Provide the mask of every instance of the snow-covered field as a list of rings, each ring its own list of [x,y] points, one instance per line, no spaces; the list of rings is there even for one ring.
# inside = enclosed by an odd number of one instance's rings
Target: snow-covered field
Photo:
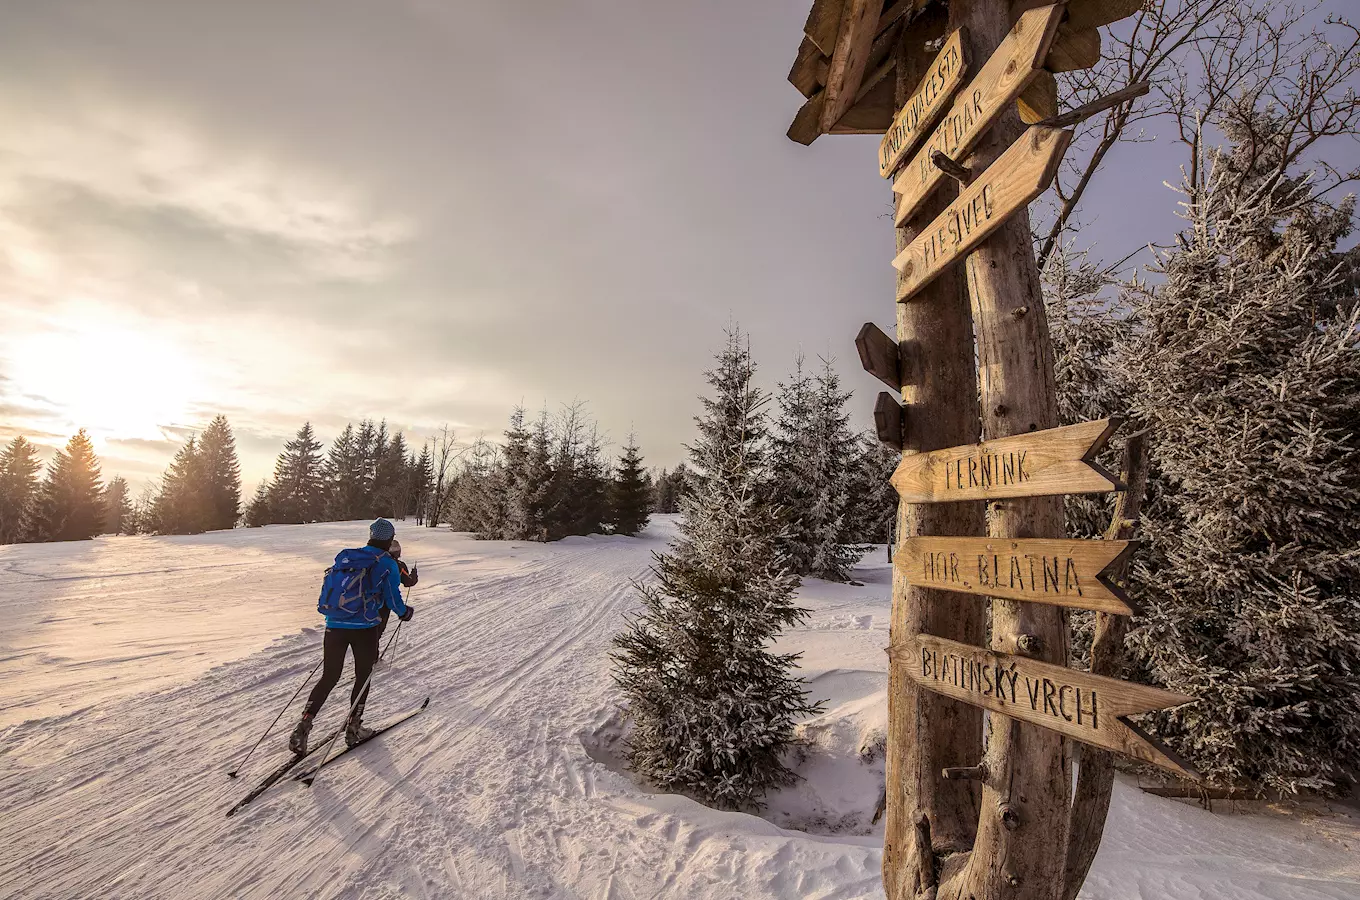
[[[880,782],[890,572],[881,548],[856,572],[864,587],[808,582],[802,596],[814,616],[784,642],[805,652],[804,671],[828,712],[806,726],[814,743],[800,766],[806,781],[772,798],[764,817],[709,810],[685,798],[645,790],[618,769],[620,719],[607,664],[609,641],[635,603],[630,586],[674,531],[665,516],[640,539],[595,537],[549,545],[478,542],[461,535],[398,525],[407,560],[419,563],[422,579],[396,661],[378,670],[369,706],[371,722],[430,696],[428,711],[325,770],[311,789],[286,780],[231,820],[222,814],[286,753],[283,744],[300,699],[239,780],[225,775],[319,658],[320,631],[314,605],[320,572],[338,549],[364,541],[364,523],[282,526],[178,538],[110,538],[81,543],[0,547],[0,813],[0,898],[221,898],[368,897],[644,900],[651,898],[879,898],[880,829],[868,823]],[[1360,831],[1352,809],[1322,814],[1211,815],[1188,803],[1151,797],[1117,784],[1107,835],[1083,896],[1096,900],[1355,900],[1360,897]],[[321,729],[343,717],[349,675],[321,713]]]

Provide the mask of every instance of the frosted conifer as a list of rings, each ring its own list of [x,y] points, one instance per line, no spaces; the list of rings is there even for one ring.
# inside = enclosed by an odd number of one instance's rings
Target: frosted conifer
[[[1134,557],[1132,593],[1144,608],[1129,642],[1136,660],[1156,682],[1200,698],[1198,703],[1156,716],[1158,733],[1215,780],[1282,790],[1335,789],[1349,781],[1360,753],[1360,434],[1360,354],[1355,251],[1336,250],[1353,225],[1354,197],[1330,205],[1296,167],[1299,133],[1256,110],[1238,107],[1221,125],[1232,146],[1211,152],[1184,186],[1186,229],[1158,262],[1164,284],[1134,284],[1126,294],[1137,318],[1134,336],[1117,356],[1122,374],[1132,386],[1132,411],[1155,431],[1151,446],[1157,476],[1144,518],[1145,547]]]
[[[42,469],[35,446],[21,436],[16,436],[0,453],[0,544],[17,543],[28,539],[29,520],[39,487],[38,472]]]
[[[793,601],[798,582],[781,551],[778,511],[768,501],[765,406],[769,398],[753,385],[750,351],[734,330],[708,377],[714,396],[704,398],[698,440],[690,448],[690,490],[682,501],[683,520],[673,552],[656,556],[656,584],[639,585],[645,610],[615,640],[615,678],[629,701],[634,726],[628,753],[633,769],[664,788],[689,792],[721,808],[755,806],[769,789],[792,782],[794,777],[783,761],[783,753],[793,744],[796,719],[820,709],[806,698],[803,682],[790,672],[799,654],[773,654],[768,647],[782,630],[807,616]]]

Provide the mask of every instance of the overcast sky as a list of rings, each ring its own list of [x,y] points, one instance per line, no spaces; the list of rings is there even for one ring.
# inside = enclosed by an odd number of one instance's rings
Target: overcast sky
[[[748,330],[767,385],[786,373],[796,352],[833,356],[855,396],[856,424],[867,428],[877,383],[861,371],[851,341],[864,320],[894,323],[889,186],[876,174],[877,137],[823,137],[807,149],[784,137],[802,98],[785,78],[800,38],[808,0],[498,0],[494,2],[261,0],[0,0],[0,441],[21,433],[50,448],[84,425],[95,435],[106,475],[122,473],[136,484],[161,471],[184,435],[223,411],[236,429],[248,494],[286,440],[307,418],[328,441],[346,421],[383,417],[418,442],[445,421],[465,437],[502,432],[510,408],[584,400],[616,443],[635,429],[649,464],[672,466],[683,456],[707,365],[730,319]],[[1175,155],[1146,145],[1114,154],[1090,196],[1087,240],[1112,259],[1173,228]]]

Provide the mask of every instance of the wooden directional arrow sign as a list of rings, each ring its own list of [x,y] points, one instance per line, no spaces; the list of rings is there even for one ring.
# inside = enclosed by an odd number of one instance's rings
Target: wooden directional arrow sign
[[[1013,214],[1024,208],[1051,183],[1072,136],[1072,131],[1035,125],[1029,129],[989,167],[960,193],[957,199],[913,240],[892,263],[902,274],[898,290],[898,301],[905,301],[974,249]]]
[[[900,195],[895,220],[899,226],[914,214],[921,204],[947,176],[931,162],[930,156],[933,150],[961,162],[994,121],[1021,95],[1041,69],[1064,9],[1062,4],[1053,4],[1023,13],[995,52],[956,100],[934,131],[894,180],[893,190]]]
[[[919,503],[1103,492],[1123,489],[1125,485],[1093,460],[1119,425],[1119,420],[1111,418],[1018,435],[986,442],[905,456],[890,479],[904,502]]]
[[[890,176],[904,157],[919,141],[934,123],[958,89],[967,68],[964,45],[965,29],[957,30],[948,38],[916,91],[897,114],[882,140],[879,150],[880,174],[885,178]]]
[[[889,649],[890,655],[907,654],[906,672],[921,686],[978,707],[1050,729],[1080,741],[1140,759],[1196,780],[1200,777],[1189,765],[1123,717],[1193,702],[1192,697],[1075,670],[918,633]]]
[[[1109,580],[1105,570],[1122,562],[1136,544],[1130,541],[1015,539],[964,537],[914,537],[903,542],[894,556],[894,563],[908,582],[923,587],[1127,615],[1134,613],[1123,590]]]

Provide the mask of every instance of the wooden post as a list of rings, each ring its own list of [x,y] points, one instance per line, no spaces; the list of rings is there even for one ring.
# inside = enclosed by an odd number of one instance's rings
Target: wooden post
[[[1063,893],[1068,837],[1071,776],[1068,739],[1053,731],[996,714],[990,718],[977,839],[966,863],[941,892],[941,896],[986,898],[990,900],[1057,900]],[[968,256],[965,266],[975,328],[983,437],[988,440],[1058,426],[1052,347],[1026,211],[1012,216]],[[1068,663],[1069,637],[1066,612],[1060,608],[1012,600],[992,599],[991,648],[1063,666]],[[1063,502],[1061,496],[995,501],[988,523],[990,536],[1001,538],[1058,538],[1064,535]],[[1011,26],[1009,0],[952,0],[949,27],[967,27],[970,59],[988,60]],[[1013,105],[978,142],[970,159],[959,160],[976,172],[985,171],[1023,132]],[[1030,636],[1021,650],[1020,635]]]
[[[932,851],[965,851],[971,845],[978,823],[979,788],[977,780],[945,780],[942,769],[977,765],[982,755],[982,716],[980,710],[919,687],[907,672],[907,661],[895,660],[889,664],[889,717],[886,763],[887,795],[883,866],[884,887],[889,900],[911,900],[937,883]],[[920,303],[896,304],[902,389],[906,418],[904,454],[911,454],[978,442],[980,436],[973,348],[973,327],[960,269],[939,276],[921,292]],[[955,593],[911,585],[905,578],[894,575],[891,642],[924,632],[978,645],[984,640],[983,606]],[[896,540],[927,535],[984,535],[985,505],[977,500],[953,503],[899,504]],[[943,32],[936,6],[905,28],[898,49],[896,104],[899,109],[913,94],[932,55],[924,51],[924,35]],[[896,234],[899,253],[957,195],[957,187],[947,184]]]

